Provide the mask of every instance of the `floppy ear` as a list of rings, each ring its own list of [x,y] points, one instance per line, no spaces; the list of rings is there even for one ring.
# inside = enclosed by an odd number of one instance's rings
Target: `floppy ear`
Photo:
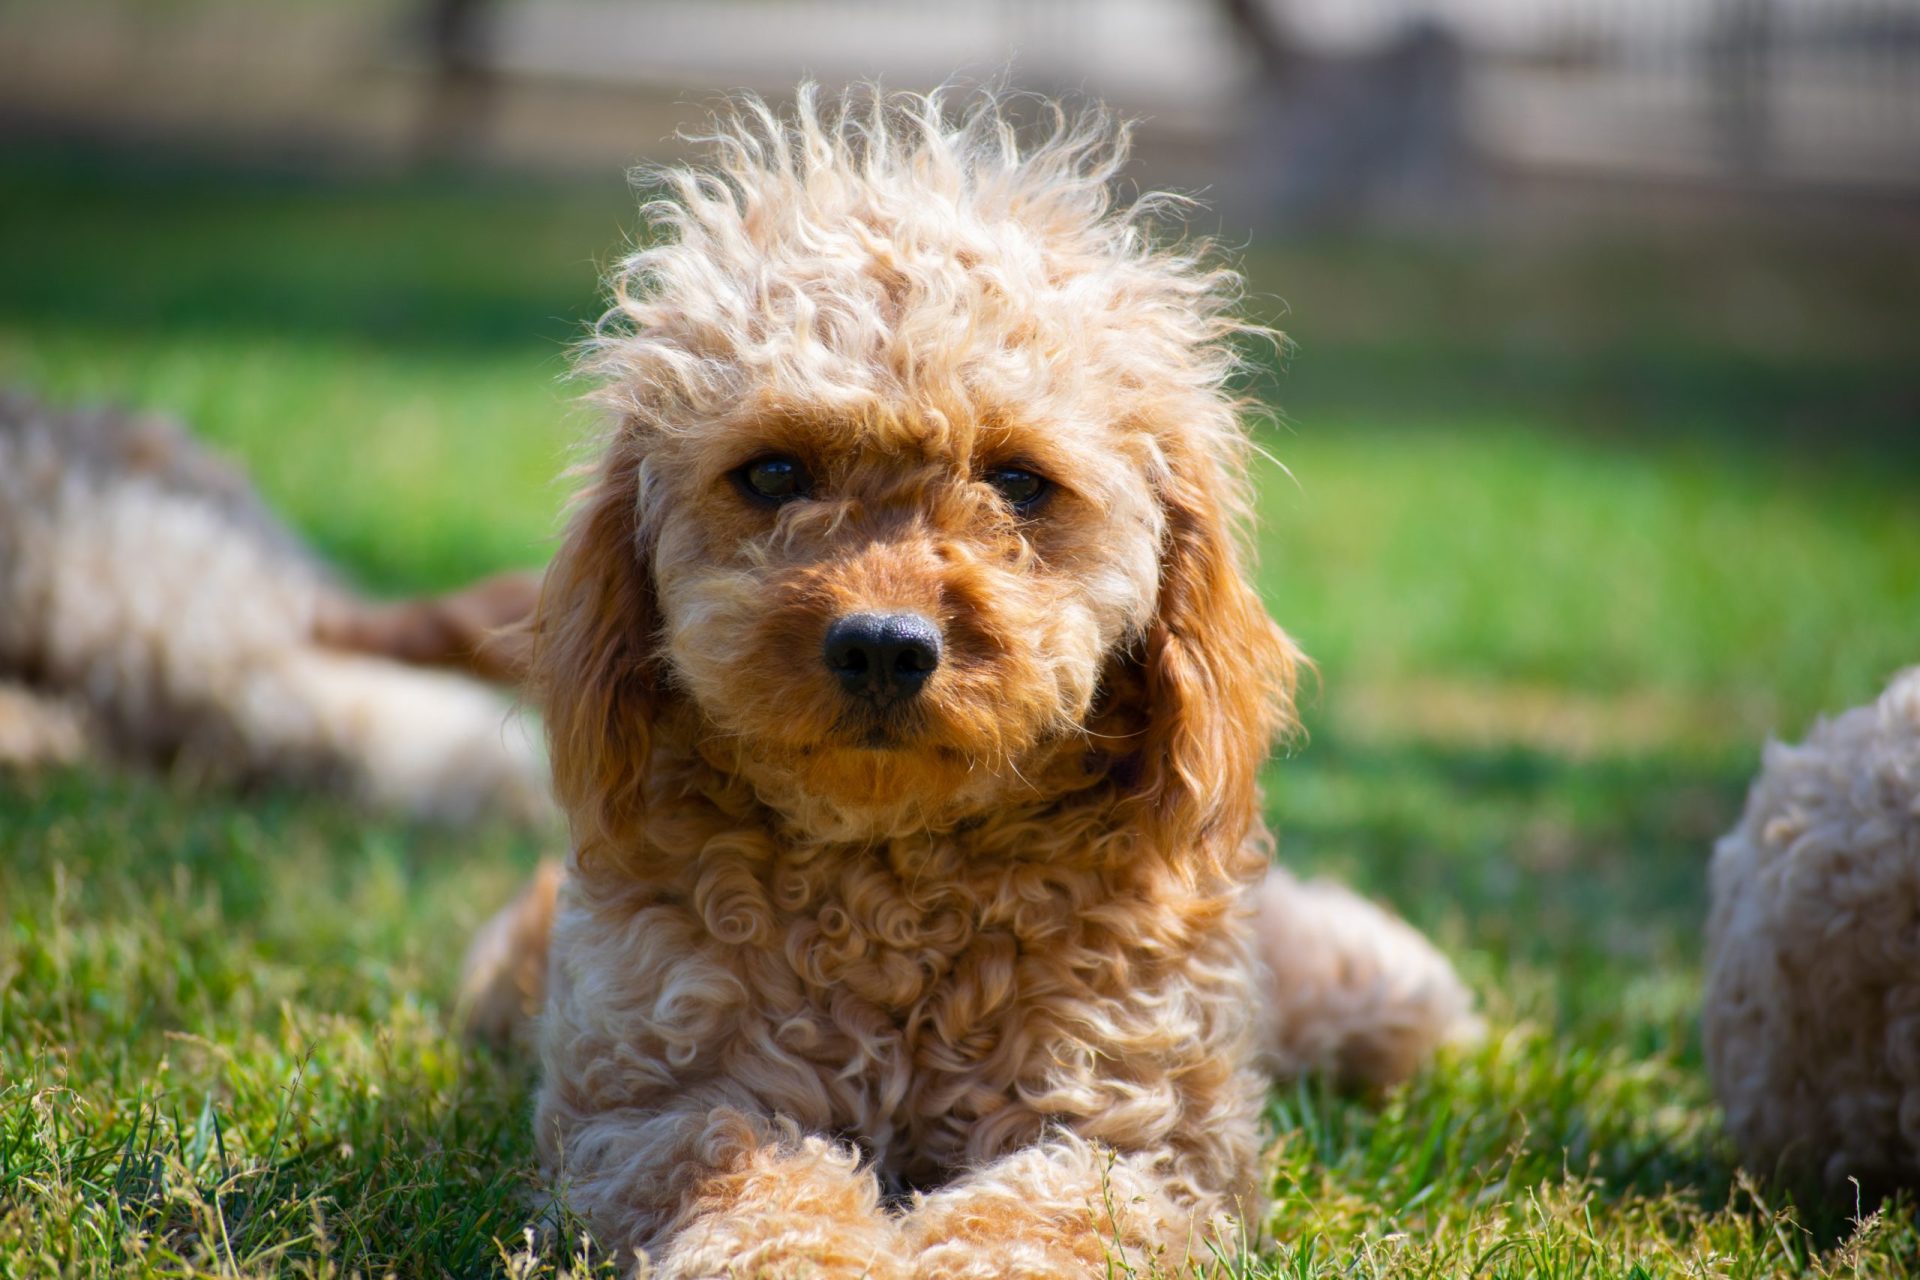
[[[1301,657],[1290,639],[1274,624],[1246,576],[1236,535],[1241,502],[1222,462],[1193,441],[1169,444],[1160,498],[1166,521],[1156,612],[1146,633],[1141,660],[1146,726],[1134,773],[1139,797],[1163,844],[1213,850],[1218,857],[1232,857],[1256,817],[1258,771],[1275,736],[1294,727],[1294,690]]]
[[[630,444],[618,440],[608,450],[595,481],[582,493],[561,548],[547,570],[534,620],[531,681],[545,716],[556,795],[570,818],[577,847],[584,859],[632,829],[638,817],[658,700],[658,672],[654,669],[656,609],[638,512],[639,460]]]

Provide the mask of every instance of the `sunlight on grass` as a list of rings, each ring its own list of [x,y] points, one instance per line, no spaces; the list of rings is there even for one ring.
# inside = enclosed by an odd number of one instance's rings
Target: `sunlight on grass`
[[[1386,1098],[1343,1098],[1307,1081],[1272,1098],[1273,1204],[1256,1247],[1213,1264],[1216,1276],[1901,1276],[1920,1264],[1910,1204],[1842,1212],[1784,1203],[1733,1167],[1701,1069],[1696,1020],[1705,856],[1736,812],[1762,738],[1871,695],[1897,665],[1920,658],[1920,469],[1893,329],[1913,269],[1777,255],[1762,269],[1724,253],[1623,249],[1528,274],[1500,255],[1368,244],[1288,244],[1254,253],[1255,296],[1286,295],[1302,348],[1270,391],[1289,411],[1260,441],[1294,473],[1259,466],[1261,582],[1275,614],[1319,661],[1303,742],[1268,769],[1268,806],[1287,862],[1356,882],[1437,934],[1481,994],[1492,1035]],[[527,1068],[464,1047],[449,1030],[449,997],[464,942],[559,835],[413,828],[289,794],[196,795],[164,779],[57,773],[0,783],[0,1275],[605,1275],[543,1196],[532,1161]],[[17,161],[0,227],[0,379],[63,401],[125,400],[175,415],[245,464],[273,504],[343,573],[378,590],[421,591],[546,558],[568,487],[556,477],[593,423],[564,381],[566,345],[594,315],[594,263],[615,250],[630,204],[615,184],[573,191],[133,172],[40,156]],[[1721,296],[1806,300],[1804,333],[1713,302]],[[1851,307],[1825,291],[1835,273],[1852,281]]]

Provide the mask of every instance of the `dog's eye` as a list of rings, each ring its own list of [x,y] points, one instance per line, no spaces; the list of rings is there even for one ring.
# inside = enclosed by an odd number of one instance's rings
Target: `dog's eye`
[[[1049,489],[1049,483],[1044,477],[1024,468],[1012,466],[1000,466],[988,470],[983,477],[1015,510],[1024,512],[1033,508]]]
[[[811,487],[811,479],[803,464],[793,457],[784,455],[770,455],[747,463],[733,473],[736,483],[753,497],[776,503],[781,503],[806,496]]]

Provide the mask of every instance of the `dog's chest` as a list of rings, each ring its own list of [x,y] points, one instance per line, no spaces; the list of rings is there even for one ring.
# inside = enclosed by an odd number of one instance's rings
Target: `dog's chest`
[[[1040,863],[1003,863],[990,868],[968,867],[957,848],[870,852],[861,858],[777,857],[758,866],[707,867],[695,900],[716,939],[752,938],[735,957],[752,990],[754,1032],[815,1074],[829,1105],[820,1122],[866,1145],[881,1162],[908,1179],[977,1155],[985,1148],[1031,1139],[1045,1120],[1044,1111],[1025,1102],[1057,1086],[1062,1073],[1103,1056],[1078,1008],[1117,1001],[1129,976],[1140,976],[1114,923],[1116,888],[1096,873]]]
[[[771,880],[782,952],[809,1009],[863,1040],[876,1037],[909,1050],[928,1038],[950,1048],[985,1052],[994,1029],[1016,1011],[1022,989],[1031,983],[1042,956],[1073,950],[1082,928],[1074,907],[1099,893],[1099,886],[1041,866],[1015,866],[961,874],[941,850],[912,855],[884,851],[811,874],[805,864],[776,866]]]

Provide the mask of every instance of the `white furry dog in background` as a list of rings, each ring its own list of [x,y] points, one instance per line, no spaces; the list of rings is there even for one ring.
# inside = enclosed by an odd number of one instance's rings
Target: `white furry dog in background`
[[[424,817],[462,819],[492,810],[530,818],[546,811],[545,767],[530,735],[505,697],[476,680],[346,649],[389,650],[426,659],[458,655],[409,651],[400,617],[437,623],[442,644],[461,622],[484,624],[442,604],[387,608],[365,604],[343,589],[258,500],[239,473],[213,457],[171,422],[114,411],[60,412],[21,395],[0,395],[0,765],[71,761],[88,756],[145,762],[224,780],[280,779],[330,786],[373,806]]]
[[[1876,702],[1820,723],[1800,745],[1770,744],[1741,821],[1715,848],[1704,1023],[1706,1055],[1731,1133],[1752,1171],[1815,1184],[1845,1196],[1849,1178],[1871,1190],[1920,1182],[1920,670],[1919,666],[1902,673]]]

